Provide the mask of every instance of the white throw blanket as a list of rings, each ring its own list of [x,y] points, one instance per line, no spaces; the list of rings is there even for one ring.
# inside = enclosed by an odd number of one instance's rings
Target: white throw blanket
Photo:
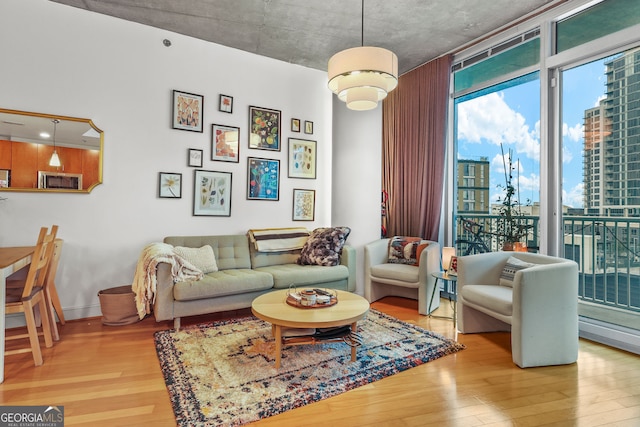
[[[198,280],[203,277],[203,273],[190,263],[174,253],[172,245],[161,243],[153,243],[146,246],[141,253],[136,268],[132,288],[135,295],[136,305],[139,317],[143,319],[146,315],[151,313],[151,305],[154,303],[157,283],[156,268],[159,263],[164,262],[171,265],[171,272],[174,283],[182,281]]]
[[[303,227],[293,227],[291,228],[253,229],[248,231],[249,238],[254,245],[256,250],[260,252],[279,252],[299,249],[303,247],[309,236],[309,231]]]

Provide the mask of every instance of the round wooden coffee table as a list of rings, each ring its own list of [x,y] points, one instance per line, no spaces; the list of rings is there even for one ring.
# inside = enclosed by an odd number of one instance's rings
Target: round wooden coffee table
[[[359,295],[345,291],[330,291],[337,292],[338,300],[337,304],[329,307],[315,308],[299,308],[287,304],[286,299],[289,290],[274,291],[257,297],[252,303],[252,312],[256,317],[272,324],[272,330],[275,340],[275,367],[280,368],[283,341],[282,332],[282,327],[301,328],[325,328],[351,325],[352,332],[357,330],[357,321],[364,318],[369,309],[369,302]],[[297,339],[295,344],[312,344],[317,342],[312,336],[307,339]],[[351,348],[351,361],[356,361],[356,347]]]

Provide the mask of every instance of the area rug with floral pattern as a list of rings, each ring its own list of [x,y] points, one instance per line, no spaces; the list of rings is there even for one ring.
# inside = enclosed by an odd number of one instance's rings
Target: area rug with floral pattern
[[[281,369],[274,368],[274,353],[275,345],[270,324],[252,316],[185,327],[178,332],[171,330],[155,332],[155,345],[176,418],[178,426],[242,425],[336,395],[463,349],[463,345],[417,326],[394,318],[371,308],[365,320],[359,322],[357,330],[363,344],[357,349],[357,362],[351,362],[350,347],[342,342],[324,343],[312,345],[284,346]]]

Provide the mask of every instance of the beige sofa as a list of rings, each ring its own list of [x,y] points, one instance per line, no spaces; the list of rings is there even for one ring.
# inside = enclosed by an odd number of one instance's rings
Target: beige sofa
[[[578,355],[578,266],[574,261],[540,254],[513,252],[491,252],[458,258],[457,302],[458,326],[461,333],[472,333],[498,331],[510,331],[513,362],[521,368],[540,366],[570,364],[576,362]],[[511,256],[516,258],[516,264],[506,265]]]
[[[314,287],[354,291],[356,286],[356,260],[355,249],[345,245],[340,256],[340,265],[334,266],[302,265],[295,264],[301,250],[278,252],[257,252],[247,235],[223,235],[219,236],[172,236],[164,238],[164,243],[176,246],[198,248],[209,244],[213,249],[218,270],[207,274],[199,281],[173,283],[170,263],[159,263],[157,269],[157,285],[153,312],[157,321],[174,320],[174,328],[179,330],[181,317],[246,308],[250,307],[253,299],[260,295],[273,290],[289,288],[292,284],[298,287],[310,288]]]

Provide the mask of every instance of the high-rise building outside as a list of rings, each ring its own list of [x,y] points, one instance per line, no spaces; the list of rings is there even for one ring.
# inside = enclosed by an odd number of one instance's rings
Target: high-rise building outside
[[[600,106],[585,111],[584,128],[584,178],[585,190],[584,194],[586,214],[614,217],[640,217],[640,49],[634,49],[605,63],[606,69],[606,97],[600,102]]]
[[[606,134],[610,134],[610,119],[606,118],[604,101],[600,101],[598,106],[585,111],[584,122],[584,149],[583,153],[584,193],[584,206],[586,214],[600,216],[604,215],[601,199],[602,183],[602,177],[605,169],[604,164],[603,142]]]
[[[459,159],[457,165],[457,184],[458,182],[457,213],[463,213],[488,214],[490,210],[490,182],[489,178],[490,164],[488,158],[482,157],[479,160],[475,160]]]

